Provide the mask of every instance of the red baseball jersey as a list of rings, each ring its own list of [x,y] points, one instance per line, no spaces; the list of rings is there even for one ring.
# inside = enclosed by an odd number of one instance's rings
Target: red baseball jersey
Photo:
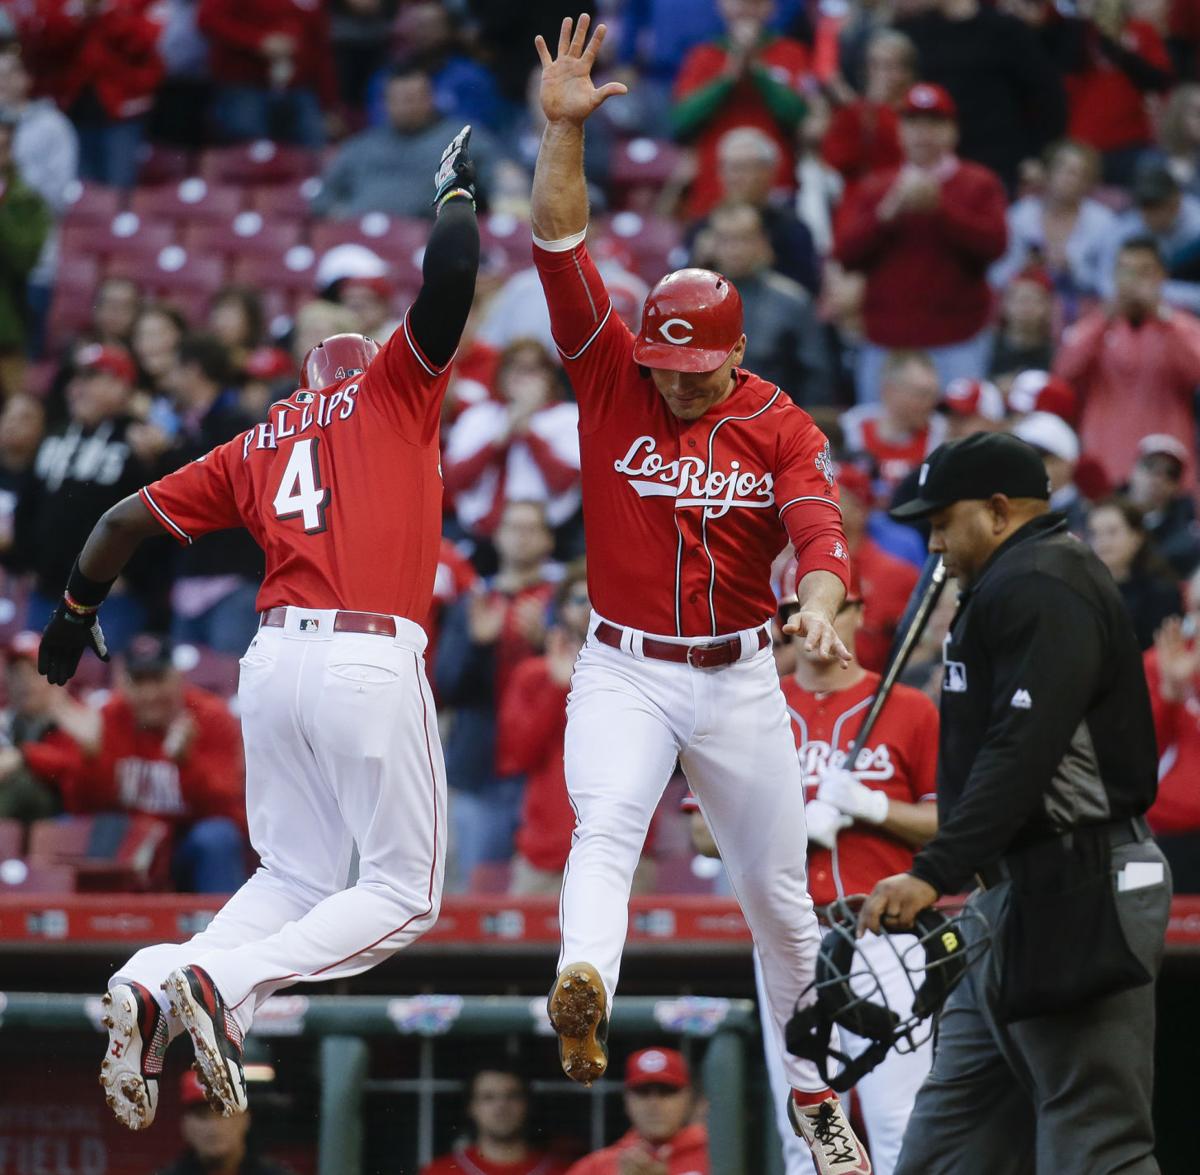
[[[421,1175],[562,1175],[567,1165],[555,1157],[537,1151],[524,1159],[511,1163],[490,1162],[475,1147],[468,1147],[462,1150],[436,1158],[421,1171]]]
[[[366,371],[318,391],[301,390],[273,405],[263,423],[140,491],[143,501],[181,545],[211,531],[244,526],[264,550],[267,570],[256,601],[260,611],[279,605],[358,610],[406,617],[420,623],[428,616],[441,539],[442,490],[437,428],[450,365],[437,370],[421,353],[411,335],[407,317]]]
[[[854,773],[861,782],[902,802],[934,800],[938,739],[938,712],[933,702],[919,690],[896,684],[874,727],[870,744],[861,751]],[[842,767],[881,678],[877,673],[867,673],[863,680],[848,689],[822,693],[807,692],[791,677],[781,682],[796,740],[807,799],[815,799],[819,783],[818,773],[826,764]],[[874,826],[857,822],[838,836],[839,866],[845,894],[869,893],[880,878],[909,869],[915,852],[911,846]],[[809,888],[815,904],[823,905],[837,899],[828,850],[810,847]]]
[[[849,564],[828,443],[811,418],[777,387],[744,370],[735,369],[736,385],[731,395],[695,422],[676,419],[658,393],[649,372],[632,359],[634,336],[618,315],[583,243],[557,252],[534,245],[534,256],[549,303],[553,333],[579,402],[583,499],[587,537],[589,591],[595,611],[611,621],[652,633],[689,637],[712,636],[761,625],[775,613],[776,602],[770,583],[771,563],[790,537],[803,575],[818,569],[829,570],[848,583]],[[664,323],[682,343],[689,325],[682,319]]]

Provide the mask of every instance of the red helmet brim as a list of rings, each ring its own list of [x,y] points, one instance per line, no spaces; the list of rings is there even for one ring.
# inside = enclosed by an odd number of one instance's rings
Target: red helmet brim
[[[650,342],[638,337],[634,344],[633,355],[635,362],[645,367],[690,373],[704,373],[716,371],[725,363],[734,347],[723,350],[698,348],[665,343]]]

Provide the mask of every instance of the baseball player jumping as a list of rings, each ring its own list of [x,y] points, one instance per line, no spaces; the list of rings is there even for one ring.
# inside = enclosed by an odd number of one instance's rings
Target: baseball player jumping
[[[115,1116],[133,1130],[153,1121],[165,1048],[184,1029],[192,1037],[198,1073],[211,1104],[228,1116],[247,1108],[241,1044],[263,999],[288,984],[349,977],[376,965],[429,929],[438,917],[445,855],[445,780],[433,702],[423,669],[424,633],[419,623],[429,611],[439,547],[442,496],[438,444],[439,417],[451,361],[472,301],[479,253],[468,127],[446,149],[436,179],[437,221],[425,250],[423,288],[384,348],[361,336],[337,335],[314,348],[305,359],[302,389],[272,406],[265,422],[118,504],[99,519],[40,642],[39,669],[55,684],[69,681],[85,648],[108,657],[97,614],[112,583],[142,540],[165,530],[184,545],[211,531],[244,525],[265,550],[267,571],[258,597],[262,625],[241,662],[239,693],[247,772],[248,829],[262,865],[201,933],[183,945],[162,944],[139,951],[111,977],[105,999],[108,1046],[99,1079]],[[354,846],[359,854],[359,880],[346,887]]]
[[[810,419],[783,391],[739,367],[745,348],[740,297],[725,277],[691,268],[663,277],[647,299],[638,336],[622,324],[584,244],[588,213],[583,167],[583,124],[604,101],[626,89],[615,82],[596,89],[590,76],[605,26],[587,42],[587,15],[563,24],[556,57],[538,37],[542,105],[547,121],[537,160],[533,192],[534,255],[550,308],[553,333],[579,400],[583,489],[593,621],[572,680],[565,751],[567,786],[578,819],[561,895],[562,950],[549,1006],[566,1075],[586,1085],[603,1074],[607,1063],[605,1039],[626,930],[629,889],[650,820],[678,756],[712,829],[760,953],[778,1048],[782,1054],[783,1027],[812,976],[820,934],[807,889],[802,779],[770,647],[769,624],[776,606],[768,575],[772,561],[790,537],[802,568],[792,629],[819,660],[850,662],[832,622],[846,591],[848,563],[828,443]],[[808,1141],[822,1175],[869,1172],[870,1165],[837,1100],[809,1062],[782,1057],[793,1094],[787,1101],[793,1128]]]

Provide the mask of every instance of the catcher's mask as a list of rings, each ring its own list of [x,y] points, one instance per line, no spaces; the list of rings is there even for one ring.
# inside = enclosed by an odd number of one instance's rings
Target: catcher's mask
[[[890,1006],[883,980],[875,966],[860,950],[856,932],[858,911],[866,896],[858,895],[834,902],[821,913],[829,925],[819,949],[814,980],[804,994],[815,992],[815,1000],[795,1013],[786,1026],[786,1046],[791,1053],[814,1062],[831,1088],[843,1093],[882,1061],[890,1049],[903,1053],[912,1051],[932,1036],[935,1014],[970,966],[986,951],[990,938],[986,921],[970,907],[958,911],[952,919],[933,907],[919,913],[911,930],[883,935],[912,993],[911,1011],[904,1015]],[[830,1046],[834,1024],[871,1042],[857,1057]],[[837,1073],[829,1074],[830,1057],[842,1067]]]

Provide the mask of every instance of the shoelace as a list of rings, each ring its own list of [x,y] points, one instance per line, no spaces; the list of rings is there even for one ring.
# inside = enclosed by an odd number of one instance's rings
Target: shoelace
[[[843,1125],[843,1121],[836,1112],[832,1103],[827,1101],[820,1105],[815,1121],[815,1139],[825,1148],[828,1157],[839,1162],[850,1162],[858,1158]]]

